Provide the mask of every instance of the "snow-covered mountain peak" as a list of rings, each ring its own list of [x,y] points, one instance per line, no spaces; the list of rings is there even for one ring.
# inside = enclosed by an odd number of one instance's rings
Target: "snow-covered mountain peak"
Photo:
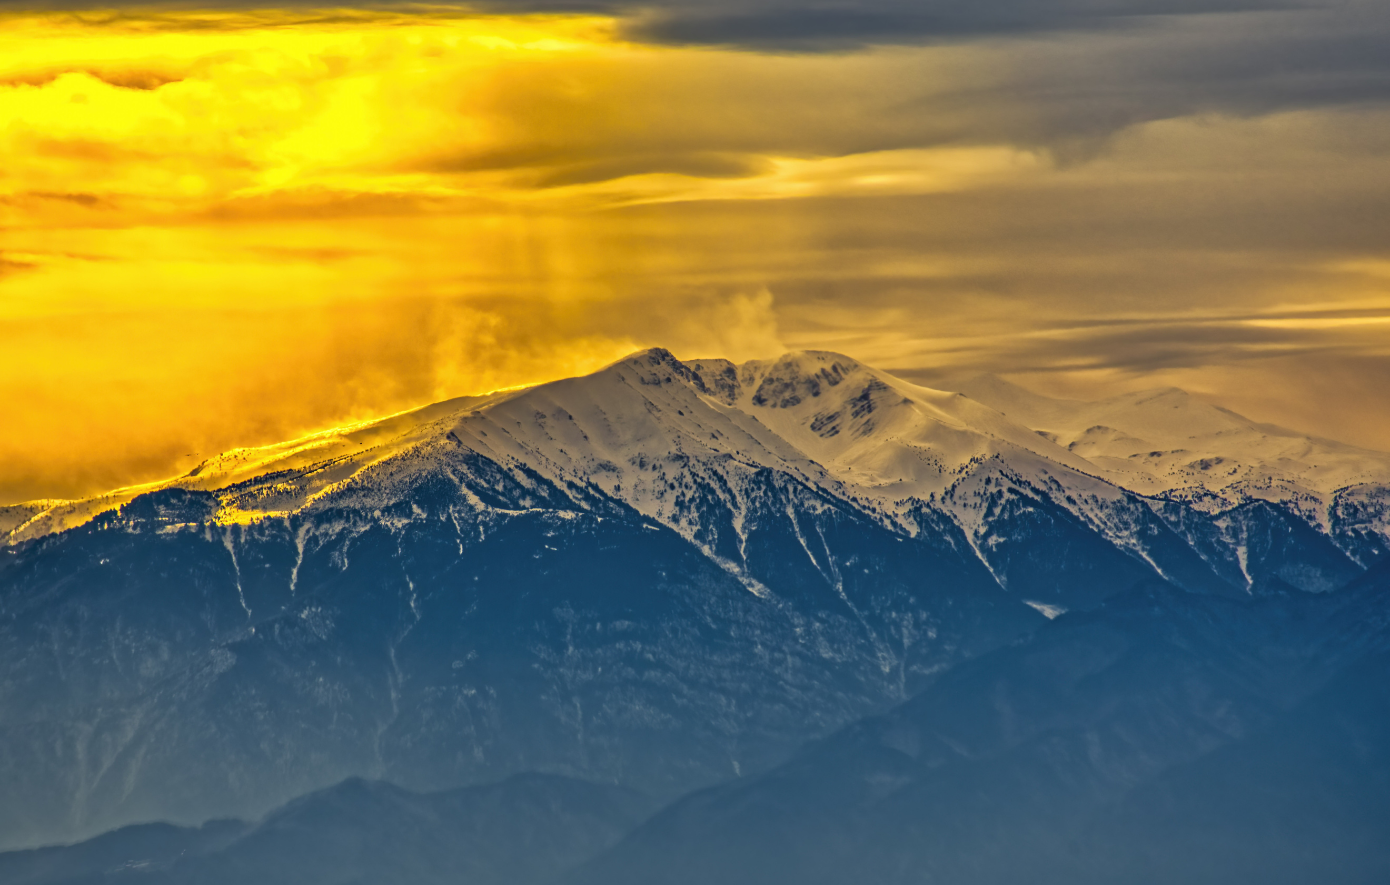
[[[1253,498],[1284,500],[1302,495],[1326,499],[1340,489],[1367,483],[1382,484],[1390,480],[1390,454],[1368,450],[1255,421],[1174,387],[1143,390],[1091,402],[1048,398],[993,376],[981,376],[959,385],[963,392],[1050,439],[1092,464],[1095,473],[1118,485],[1141,493],[1190,495],[1192,490],[1214,494],[1214,506],[1226,506]]]
[[[645,383],[662,383],[679,377],[687,381],[693,381],[693,374],[688,367],[667,349],[658,347],[634,352],[593,373],[595,375],[632,373],[643,379]]]
[[[457,477],[459,458],[480,458],[563,488],[593,488],[671,526],[688,519],[690,483],[720,489],[737,511],[738,483],[729,477],[762,470],[787,475],[831,498],[866,501],[886,515],[953,491],[957,501],[1008,485],[1038,489],[1073,508],[1083,499],[1115,502],[1131,492],[1185,501],[1208,510],[1223,510],[1253,499],[1296,501],[1314,522],[1325,522],[1332,497],[1349,486],[1390,484],[1390,456],[1257,423],[1173,387],[1147,390],[1090,402],[1045,397],[992,375],[971,379],[954,392],[921,387],[836,352],[802,351],[740,363],[718,358],[682,360],[662,347],[629,355],[590,375],[477,397],[466,397],[269,446],[233,450],[207,460],[186,476],[73,502],[38,502],[5,509],[3,526],[11,543],[80,524],[145,492],[168,488],[215,492],[224,502],[223,519],[252,520],[353,500],[372,513],[428,476]],[[1368,507],[1380,507],[1378,494],[1365,493]]]

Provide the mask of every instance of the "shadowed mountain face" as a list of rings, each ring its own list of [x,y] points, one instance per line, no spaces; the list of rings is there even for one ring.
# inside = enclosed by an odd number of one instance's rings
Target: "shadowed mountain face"
[[[1168,393],[1080,413],[1118,426],[1114,435],[1067,424],[1058,401],[1022,403],[1018,390],[988,388],[1001,405],[913,386],[836,354],[794,354],[768,362],[681,361],[660,350],[641,353],[591,376],[489,397],[465,399],[264,449],[232,451],[171,482],[79,502],[48,502],[8,513],[0,569],[0,848],[73,840],[133,822],[255,818],[293,798],[358,775],[421,790],[463,786],[535,769],[628,786],[661,799],[774,767],[798,747],[931,688],[950,667],[1018,640],[1063,611],[1093,610],[1114,594],[1154,581],[1189,590],[1203,605],[1267,595],[1283,602],[1344,584],[1383,555],[1390,458],[1260,426]],[[1217,482],[1182,458],[1225,459]]]
[[[1344,591],[1317,597],[1295,593],[1242,602],[1190,595],[1159,586],[1113,598],[1095,612],[1065,615],[1021,643],[961,665],[894,712],[855,725],[762,776],[695,794],[666,809],[603,857],[564,881],[571,883],[925,883],[1381,882],[1390,874],[1390,596],[1389,574]]]
[[[617,779],[665,796],[764,766],[804,740],[900,699],[941,666],[1019,635],[1042,617],[1001,591],[978,564],[942,554],[938,539],[901,538],[851,513],[828,508],[808,517],[843,562],[855,563],[843,596],[804,580],[809,567],[786,554],[798,541],[777,524],[749,533],[749,559],[767,561],[766,595],[756,595],[673,531],[632,514],[517,507],[470,513],[443,508],[421,491],[411,502],[427,515],[394,527],[352,512],[322,514],[344,526],[336,540],[295,560],[293,524],[161,532],[128,516],[36,542],[10,558],[4,570],[3,666],[8,714],[0,726],[0,764],[6,783],[3,832],[13,840],[155,817],[196,823],[213,813],[253,817],[280,801],[358,772],[419,787],[475,781],[537,767]]]
[[[200,827],[179,827],[164,823],[140,824],[119,829],[82,843],[0,854],[0,880],[12,885],[76,885],[80,883],[138,881],[163,873],[177,860],[221,850],[249,831],[252,827],[241,820],[211,821]]]
[[[17,885],[334,885],[392,883],[683,885],[690,883],[1115,883],[1376,883],[1390,872],[1385,833],[1390,816],[1390,570],[1379,567],[1348,588],[1319,596],[1293,592],[1244,601],[1195,596],[1159,584],[1115,596],[1092,612],[1063,615],[1027,639],[957,666],[912,700],[881,716],[871,717],[807,747],[782,766],[685,797],[649,818],[653,802],[626,789],[529,774],[487,786],[424,794],[357,778],[293,801],[253,826],[228,820],[189,830],[159,824],[130,827],[76,846],[0,854],[0,880]]]
[[[255,882],[264,885],[429,885],[464,882],[474,885],[539,885],[612,844],[651,812],[652,800],[630,791],[552,776],[522,775],[497,784],[436,793],[415,793],[383,783],[355,779],[295,800],[271,814],[257,826],[228,821],[195,829],[159,825],[133,826],[75,846],[0,854],[0,879],[11,885],[244,885]]]

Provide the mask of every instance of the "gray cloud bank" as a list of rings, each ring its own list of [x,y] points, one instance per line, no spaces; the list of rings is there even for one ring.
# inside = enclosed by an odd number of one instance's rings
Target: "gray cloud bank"
[[[975,2],[956,0],[864,0],[858,3],[787,3],[779,0],[748,3],[680,2],[661,4],[647,12],[629,32],[639,37],[662,42],[723,45],[804,51],[841,50],[858,46],[948,41],[993,36],[1103,30],[1163,17],[1299,8],[1276,0],[1111,0],[1075,0]]]

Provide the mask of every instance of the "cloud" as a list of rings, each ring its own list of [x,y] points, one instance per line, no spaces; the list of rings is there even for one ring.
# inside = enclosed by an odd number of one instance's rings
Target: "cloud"
[[[152,70],[123,70],[79,69],[68,68],[44,71],[32,71],[0,78],[0,87],[29,86],[44,86],[65,75],[77,73],[86,75],[115,87],[145,91],[153,90],[172,82],[178,82],[179,76]]]
[[[609,7],[623,15],[513,16],[439,7],[150,10],[5,18],[0,37],[0,218],[6,249],[0,269],[0,499],[76,493],[182,470],[191,454],[268,441],[449,396],[583,372],[639,347],[664,344],[683,356],[763,357],[784,348],[832,348],[924,380],[986,368],[1068,391],[1109,391],[1158,379],[1254,403],[1262,418],[1315,419],[1332,434],[1390,434],[1390,398],[1354,374],[1383,379],[1390,254],[1390,111],[1385,107],[1384,12],[1376,3],[1282,9],[1076,3],[817,7],[798,24],[782,5]],[[695,14],[763,19],[763,37],[658,33]],[[891,15],[950,18],[934,32]],[[1342,380],[1348,397],[1299,371]]]
[[[0,278],[9,275],[35,269],[37,265],[31,261],[24,260],[20,258],[12,257],[0,251]]]
[[[1103,29],[1155,17],[1258,11],[1297,7],[1277,0],[1109,0],[1004,0],[988,3],[963,3],[952,0],[865,0],[859,3],[791,4],[777,0],[757,4],[669,3],[639,18],[626,32],[641,39],[684,44],[725,45],[759,49],[842,50],[870,45],[888,45],[946,41],[991,36]]]

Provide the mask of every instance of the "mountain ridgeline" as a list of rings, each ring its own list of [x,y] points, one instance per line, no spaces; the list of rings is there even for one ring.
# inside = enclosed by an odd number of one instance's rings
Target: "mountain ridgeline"
[[[845,882],[1197,881],[1255,868],[1271,883],[1323,864],[1349,882],[1384,880],[1387,806],[1369,791],[1386,778],[1390,456],[1255,423],[1169,388],[1090,403],[1048,399],[986,376],[949,393],[918,387],[834,353],[800,353],[738,365],[647,350],[587,377],[441,404],[268,447],[225,452],[181,478],[77,501],[41,501],[0,510],[0,850],[101,837],[70,848],[0,854],[33,885],[85,881],[310,881]],[[349,844],[380,862],[325,860]],[[375,849],[350,834],[380,830]]]

